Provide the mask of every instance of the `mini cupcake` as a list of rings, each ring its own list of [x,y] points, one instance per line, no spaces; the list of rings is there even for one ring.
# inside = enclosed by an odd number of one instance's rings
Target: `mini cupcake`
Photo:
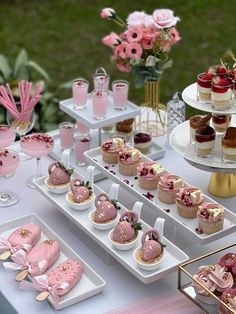
[[[137,169],[138,181],[140,187],[147,190],[152,190],[156,189],[161,175],[163,175],[163,174],[165,170],[164,169],[160,164],[153,161],[148,161],[150,162],[142,162]]]
[[[219,306],[219,314],[231,314],[236,312],[236,289],[234,288],[230,289],[226,289],[222,294],[220,298],[220,300],[226,304],[232,310],[227,309],[224,305],[220,303]]]
[[[159,235],[158,231],[154,229],[150,229],[143,233],[141,241],[142,245],[142,247],[135,250],[133,256],[136,262],[139,267],[145,270],[150,271],[154,270],[160,266],[164,258],[164,246],[163,244],[159,242]]]
[[[93,199],[93,192],[92,187],[89,186],[89,182],[85,182],[80,180],[81,179],[72,179],[70,183],[70,187],[71,191],[67,193],[66,198],[67,201],[70,207],[77,210],[83,210],[88,208],[91,206]]]
[[[196,187],[186,187],[184,188],[180,188],[176,195],[176,203],[178,212],[181,217],[188,218],[196,218],[197,216],[197,211],[199,210],[199,206],[201,205],[203,200],[203,196],[201,190]]]
[[[206,288],[210,291],[216,295],[218,295],[226,289],[233,287],[233,278],[230,272],[226,272],[224,268],[217,264],[215,266],[211,265],[207,265],[198,267],[196,274],[192,277],[204,286],[203,288],[195,282],[192,283],[196,293],[198,299],[204,303],[209,304],[216,304],[218,303],[217,299],[213,298],[208,292],[205,288]]]
[[[57,161],[53,161],[49,166],[48,168],[48,172],[49,176],[46,178],[45,183],[51,193],[60,194],[67,192],[69,188],[70,180],[71,176],[73,172],[73,169],[69,169],[65,167],[63,163]]]
[[[114,226],[117,221],[118,217],[117,212],[120,208],[116,200],[111,200],[106,193],[102,193],[98,195],[97,195],[95,199],[95,204],[96,210],[94,211],[89,214],[89,218],[91,222],[96,229],[102,230],[106,230],[110,229]]]
[[[114,138],[108,140],[104,143],[102,144],[101,149],[103,161],[110,164],[117,164],[118,162],[118,154],[120,150],[124,147],[124,140],[121,138]]]
[[[214,203],[203,203],[199,208],[198,213],[197,211],[198,222],[198,226],[201,231],[206,234],[212,234],[223,229],[224,217],[224,207],[221,205]]]
[[[131,211],[126,211],[121,214],[120,220],[113,230],[110,231],[108,237],[110,241],[114,247],[120,250],[128,250],[132,248],[135,244],[137,240],[138,229],[139,230],[143,229],[142,228],[140,223],[138,223],[138,216],[135,212]]]
[[[161,202],[169,204],[175,204],[176,194],[179,190],[179,188],[184,186],[184,184],[181,178],[178,176],[170,174],[166,174],[162,176],[161,175],[158,185],[158,198]]]
[[[142,155],[141,154],[138,149],[124,149],[119,152],[118,160],[119,170],[119,172],[122,174],[126,176],[133,176],[137,174],[137,168],[140,164]]]

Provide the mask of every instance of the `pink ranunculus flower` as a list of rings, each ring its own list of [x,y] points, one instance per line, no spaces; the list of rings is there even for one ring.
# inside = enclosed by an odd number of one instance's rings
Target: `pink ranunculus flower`
[[[135,11],[128,16],[127,20],[128,28],[131,27],[154,27],[155,22],[152,16],[147,14],[144,12]]]
[[[160,29],[167,28],[169,28],[176,25],[176,23],[180,20],[179,17],[174,17],[173,12],[172,10],[166,9],[158,9],[153,12],[153,17],[155,22],[155,26]]]
[[[131,72],[132,68],[132,66],[130,64],[122,62],[118,62],[120,63],[117,63],[117,68],[122,72]]]
[[[176,43],[181,39],[177,30],[176,31],[176,27],[175,29],[174,27],[170,29],[169,34],[171,44],[175,44]]]
[[[143,38],[141,42],[141,45],[143,49],[152,49],[153,47],[153,42],[152,38],[148,39],[149,38]]]
[[[128,42],[139,42],[141,40],[143,33],[141,28],[139,27],[130,27],[127,31],[126,35],[127,37]]]
[[[121,41],[120,37],[116,34],[117,33],[112,32],[111,33],[103,38],[102,41],[104,44],[112,48],[113,48],[118,45]]]
[[[127,58],[126,49],[128,44],[126,42],[122,42],[122,43],[115,47],[114,56],[114,58],[115,60],[119,58],[125,59]]]
[[[129,43],[127,46],[126,51],[127,57],[131,58],[132,59],[140,59],[143,51],[141,46],[137,43]]]
[[[115,14],[115,10],[111,8],[105,8],[100,12],[100,16],[104,19],[111,19]]]

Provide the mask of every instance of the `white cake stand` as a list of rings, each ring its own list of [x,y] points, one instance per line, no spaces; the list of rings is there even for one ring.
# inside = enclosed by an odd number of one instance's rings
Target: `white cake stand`
[[[221,135],[216,137],[216,143],[213,157],[209,158],[200,158],[195,153],[195,147],[190,142],[190,138],[189,121],[185,121],[185,122],[177,126],[172,132],[170,136],[170,144],[176,152],[183,156],[188,163],[197,168],[205,171],[213,173],[209,181],[208,190],[213,196],[225,198],[236,196],[236,163],[227,163],[222,161]],[[197,99],[197,84],[195,83],[185,88],[182,94],[182,97],[185,102],[194,108],[208,112],[220,114],[236,114],[236,106],[234,105],[228,110],[221,111],[212,109],[211,104],[201,104]],[[233,123],[235,119],[232,119],[232,125]]]

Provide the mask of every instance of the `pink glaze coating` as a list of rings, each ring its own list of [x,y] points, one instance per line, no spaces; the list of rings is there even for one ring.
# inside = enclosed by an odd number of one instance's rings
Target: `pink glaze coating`
[[[47,134],[41,133],[33,133],[35,134],[28,135],[24,137],[23,138],[20,142],[21,148],[23,152],[30,156],[35,157],[39,157],[44,156],[49,154],[53,147],[54,143],[54,141],[52,137]]]
[[[67,259],[67,260],[61,263],[56,267],[49,272],[48,277],[48,282],[50,287],[60,284],[65,283],[69,284],[67,285],[69,286],[65,289],[57,289],[57,294],[60,296],[65,294],[75,286],[76,284],[80,279],[83,273],[83,269],[79,261],[77,260]]]
[[[210,203],[206,202],[199,206],[197,215],[203,220],[206,222],[216,222],[224,219],[224,208],[222,205],[214,203]]]
[[[68,183],[70,180],[70,176],[66,171],[62,169],[57,161],[52,161],[54,162],[51,162],[48,168],[49,178],[49,184],[58,185],[62,185]]]
[[[157,257],[161,254],[162,250],[160,243],[157,241],[159,237],[159,235],[158,231],[154,229],[150,229],[150,230],[145,231],[142,236],[141,242],[142,244],[141,253],[141,257],[143,260],[147,262],[151,262]],[[152,239],[153,237],[157,240]],[[147,238],[148,235],[148,240]]]
[[[8,238],[7,240],[10,242],[13,247],[21,246],[23,244],[30,244],[32,247],[38,241],[41,235],[41,230],[39,226],[35,224],[24,224],[13,232]]]
[[[159,177],[163,174],[164,170],[164,169],[160,164],[153,161],[150,161],[141,163],[140,164],[137,168],[137,173],[140,177],[141,176],[146,179],[152,179],[158,177]]]
[[[178,192],[180,187],[183,187],[184,185],[184,184],[179,176],[170,174],[166,174],[162,176],[161,175],[159,182],[159,188],[160,186],[162,190],[169,191]],[[175,182],[179,182],[178,185],[179,186],[175,188]],[[180,182],[178,181],[179,179],[180,181]]]
[[[124,146],[124,140],[121,138],[112,138],[114,139],[109,139],[102,144],[102,148],[104,151],[111,152],[119,152]]]
[[[34,277],[43,274],[56,260],[59,256],[60,252],[60,247],[59,243],[55,240],[47,240],[37,245],[28,253],[27,257],[27,261],[30,265],[29,274]],[[42,261],[46,260],[44,261],[46,261],[45,265],[40,270],[38,266],[37,267],[37,262]]]
[[[186,206],[200,205],[201,204],[203,200],[203,196],[200,190],[196,187],[183,187],[185,188],[180,188],[176,195],[176,200],[178,200],[178,201]],[[191,193],[196,192],[200,192],[198,196],[197,197],[196,201],[194,203],[191,197]]]
[[[78,179],[72,179],[70,183],[70,187],[73,194],[73,200],[74,202],[79,203],[83,202],[88,199],[89,199],[89,191],[87,187],[82,185],[81,186],[81,181]]]
[[[95,222],[104,223],[107,221],[114,219],[117,215],[117,211],[115,206],[109,201],[109,198],[107,194],[106,193],[102,193],[98,195],[97,195],[95,199],[95,205],[96,209],[94,214],[94,218]]]
[[[223,301],[226,304],[233,310],[235,311],[236,309],[236,288],[231,288],[233,289],[226,289],[222,294],[220,298],[222,302]],[[224,306],[225,305],[219,304],[219,305],[219,313],[222,314],[230,314],[233,313]]]
[[[119,151],[119,157],[118,157],[120,162],[124,164],[130,164],[134,163],[139,160],[140,160],[142,155],[141,154],[137,149],[123,149]],[[134,153],[136,154],[132,156],[132,153]]]
[[[123,243],[127,242],[131,240],[135,237],[135,230],[133,226],[133,223],[136,223],[138,220],[138,215],[134,212],[130,211],[126,211],[121,214],[120,220],[115,227],[113,231],[113,240],[118,242]]]

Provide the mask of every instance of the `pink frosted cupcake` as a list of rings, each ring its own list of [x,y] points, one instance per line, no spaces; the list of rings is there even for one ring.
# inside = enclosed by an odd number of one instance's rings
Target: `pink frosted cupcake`
[[[102,157],[105,162],[111,164],[117,164],[118,162],[118,154],[120,150],[124,147],[124,140],[121,138],[114,138],[106,141],[102,144],[101,149]]]
[[[195,282],[192,283],[192,284],[194,288],[198,299],[207,304],[216,304],[218,303],[217,299],[213,298],[208,292],[205,288],[206,288],[210,291],[216,295],[218,295],[224,291],[224,290],[232,287],[233,285],[233,278],[231,274],[231,273],[225,271],[225,269],[219,265],[216,264],[215,266],[211,265],[207,265],[198,267],[196,274],[192,277],[204,286],[204,288],[203,288]]]
[[[224,217],[224,207],[221,205],[214,203],[207,203],[207,202],[198,207],[200,208],[199,209],[197,213],[198,222],[198,226],[200,230],[204,233],[208,234],[212,234],[223,229]]]
[[[221,296],[221,301],[223,302],[232,309],[232,311],[226,308],[224,305],[220,304],[219,305],[219,314],[231,314],[236,312],[236,289],[234,288],[230,289],[226,289]]]
[[[140,164],[142,155],[137,149],[124,149],[119,152],[118,160],[119,170],[119,172],[122,174],[126,176],[133,176],[137,174],[137,168]]]
[[[199,206],[202,204],[203,198],[202,192],[196,187],[187,187],[183,188],[180,188],[176,195],[176,203],[178,212],[181,217],[188,218],[196,218],[197,216],[197,211],[199,210]]]
[[[153,161],[148,161],[150,162],[145,162],[141,163],[137,169],[138,181],[140,187],[147,190],[152,190],[156,189],[161,175],[163,175],[164,171],[165,171],[163,167],[160,164]]]
[[[179,188],[184,186],[184,184],[181,178],[178,176],[170,174],[166,174],[162,176],[161,175],[158,185],[158,198],[161,202],[169,204],[175,204],[176,194],[179,190]]]

